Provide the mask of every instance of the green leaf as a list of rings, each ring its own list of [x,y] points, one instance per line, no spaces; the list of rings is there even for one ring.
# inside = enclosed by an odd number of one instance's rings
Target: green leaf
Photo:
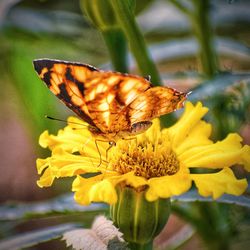
[[[206,115],[206,119],[213,124],[213,137],[217,139],[222,139],[226,137],[228,133],[234,132],[238,130],[245,124],[249,121],[250,111],[249,113],[250,97],[250,73],[240,74],[234,74],[228,73],[219,75],[211,81],[206,81],[196,88],[193,89],[188,99],[193,102],[202,101],[211,111]]]
[[[16,8],[11,9],[9,14],[6,19],[6,23],[8,23],[8,26],[12,28],[16,28],[36,33],[37,34],[49,33],[55,35],[55,34],[66,37],[78,36],[82,36],[82,29],[88,25],[81,15],[67,11],[49,10],[50,9],[44,10],[38,9],[19,6],[14,7]]]
[[[64,232],[77,228],[78,228],[79,224],[66,223],[68,224],[63,224],[55,226],[45,228],[37,230],[30,232],[24,233],[20,235],[14,236],[1,241],[0,242],[0,249],[4,249],[19,250],[19,249],[32,246],[42,242],[48,241],[53,239],[61,237]]]
[[[153,44],[149,46],[149,49],[153,59],[157,62],[166,61],[180,61],[187,58],[195,57],[198,52],[198,44],[196,40],[192,38],[185,38],[181,39],[164,40]],[[241,58],[248,61],[250,60],[249,54],[250,50],[246,45],[238,41],[224,38],[216,38],[216,49],[218,54],[228,57],[234,57]]]
[[[17,203],[13,203],[0,206],[1,221],[8,220],[15,220],[23,218],[30,218],[47,217],[50,215],[60,214],[65,215],[72,213],[84,212],[84,213],[101,211],[105,211],[107,207],[101,203],[92,204],[89,206],[83,206],[79,205],[75,202],[72,194],[65,194],[67,195],[60,196],[51,200],[39,202],[29,203],[23,203],[21,204]]]
[[[250,73],[243,73],[239,74],[231,73],[223,73],[218,75],[217,75],[214,79],[202,82],[199,86],[192,89],[192,93],[190,94],[188,99],[194,102],[199,101],[206,101],[210,99],[210,98],[214,98],[214,96],[222,94],[225,90],[227,88],[231,86],[237,82],[248,79],[250,79]]]
[[[192,190],[180,196],[175,196],[170,199],[174,202],[198,202],[196,201],[203,202],[215,202],[227,204],[233,204],[244,207],[249,208],[250,208],[250,197],[241,195],[242,196],[237,196],[226,194],[225,194],[220,198],[216,200],[215,200],[210,197],[204,197],[199,195],[196,190]]]

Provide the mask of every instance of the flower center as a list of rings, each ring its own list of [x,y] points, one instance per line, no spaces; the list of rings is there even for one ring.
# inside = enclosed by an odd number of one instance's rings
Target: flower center
[[[179,162],[175,154],[171,148],[169,142],[153,144],[148,141],[142,144],[136,145],[136,143],[132,143],[124,147],[124,144],[115,149],[110,158],[110,165],[112,169],[122,174],[124,174],[134,170],[136,176],[141,176],[147,179],[161,176],[172,175],[178,172],[179,168]]]

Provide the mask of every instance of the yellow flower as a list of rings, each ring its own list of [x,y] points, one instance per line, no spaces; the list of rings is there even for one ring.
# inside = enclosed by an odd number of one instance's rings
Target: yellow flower
[[[241,146],[242,137],[235,133],[229,134],[224,140],[214,143],[210,138],[212,128],[210,124],[200,119],[208,112],[208,108],[203,107],[201,103],[194,105],[187,101],[185,110],[180,119],[173,126],[160,130],[160,123],[158,119],[154,120],[151,128],[134,138],[119,141],[107,152],[108,158],[106,160],[106,151],[109,146],[108,142],[97,141],[98,150],[94,139],[82,121],[76,118],[70,117],[68,126],[58,132],[58,136],[50,135],[46,131],[41,135],[39,143],[43,147],[47,147],[52,151],[52,155],[45,159],[37,159],[37,166],[38,172],[41,176],[38,185],[43,187],[52,185],[54,178],[76,176],[71,189],[75,192],[75,199],[78,203],[86,205],[92,202],[105,202],[113,205],[117,200],[116,186],[133,188],[139,191],[145,191],[147,201],[154,201],[160,198],[168,198],[175,195],[180,195],[188,191],[194,182],[201,196],[212,196],[215,200],[225,193],[236,195],[241,195],[247,187],[247,179],[237,179],[230,167],[235,164],[241,164],[248,172],[250,168],[250,149],[249,145]]]

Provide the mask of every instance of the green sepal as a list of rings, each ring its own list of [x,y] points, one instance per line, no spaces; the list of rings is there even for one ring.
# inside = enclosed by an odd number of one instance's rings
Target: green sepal
[[[141,244],[146,244],[152,241],[156,235],[158,235],[165,225],[168,219],[170,212],[170,199],[159,199],[153,202],[150,202],[145,199],[145,191],[136,191],[135,189],[127,187],[119,188],[117,189],[118,195],[118,202],[110,207],[110,214],[112,219],[114,223],[124,235],[124,238],[127,242]]]

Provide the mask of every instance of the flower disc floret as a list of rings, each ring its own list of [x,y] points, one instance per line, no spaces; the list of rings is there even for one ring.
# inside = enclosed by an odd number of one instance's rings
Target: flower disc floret
[[[121,174],[124,174],[133,171],[136,176],[140,176],[149,179],[154,177],[158,177],[168,175],[172,175],[176,173],[179,169],[179,162],[176,155],[170,146],[170,142],[165,138],[167,140],[161,140],[153,143],[145,138],[146,140],[137,145],[137,141],[133,140],[129,142],[125,143],[118,143],[117,147],[113,148],[110,154],[110,158],[109,165],[112,170],[116,171]]]

